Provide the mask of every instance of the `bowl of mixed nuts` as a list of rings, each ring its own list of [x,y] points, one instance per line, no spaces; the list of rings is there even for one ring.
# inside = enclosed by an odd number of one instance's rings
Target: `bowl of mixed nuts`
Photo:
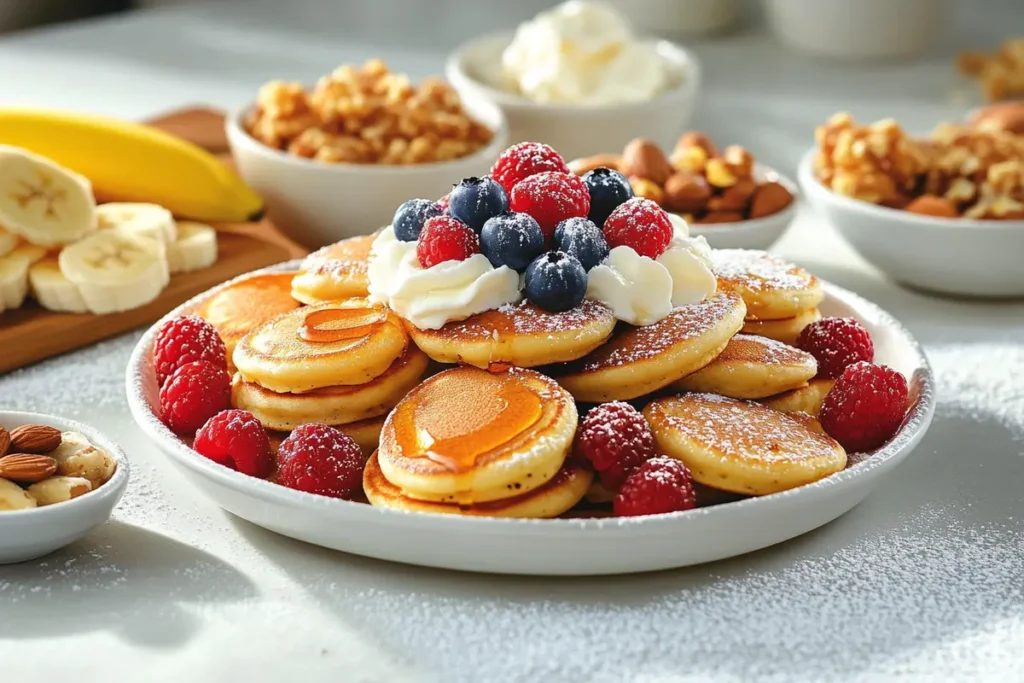
[[[507,144],[507,124],[500,108],[486,100],[462,98],[447,82],[433,77],[413,85],[406,76],[391,71],[381,60],[371,60],[360,66],[344,65],[319,79],[312,88],[301,83],[270,81],[261,88],[255,103],[226,118],[226,131],[240,174],[264,197],[271,219],[292,238],[310,248],[371,232],[389,223],[397,207],[408,198],[441,199],[460,178],[485,175]]]
[[[93,528],[107,520],[125,490],[129,477],[129,465],[121,449],[109,439],[90,427],[68,419],[35,413],[0,411],[0,564],[26,561],[52,552],[81,538]]]

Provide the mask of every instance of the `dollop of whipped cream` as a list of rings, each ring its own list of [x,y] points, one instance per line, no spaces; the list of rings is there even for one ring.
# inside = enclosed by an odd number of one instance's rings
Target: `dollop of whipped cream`
[[[368,268],[369,301],[385,304],[403,318],[420,329],[437,329],[451,321],[463,320],[475,314],[520,301],[520,276],[506,265],[495,269],[484,255],[476,254],[463,261],[446,261],[428,268],[421,267],[416,252],[416,242],[404,242],[396,239],[393,228],[388,227],[381,232],[372,245]]]
[[[666,251],[656,259],[642,256],[629,246],[620,246],[611,250],[607,259],[589,271],[586,298],[604,303],[610,307],[616,318],[633,325],[650,325],[664,318],[676,307],[701,302],[717,291],[717,280],[712,271],[711,250],[704,237],[690,237],[688,226],[681,217],[670,214],[673,227],[673,237]]]
[[[520,25],[512,41],[502,54],[502,80],[512,89],[534,102],[588,105],[606,105],[650,100],[664,90],[669,79],[668,67],[652,43],[635,40],[629,21],[605,3],[570,0]]]

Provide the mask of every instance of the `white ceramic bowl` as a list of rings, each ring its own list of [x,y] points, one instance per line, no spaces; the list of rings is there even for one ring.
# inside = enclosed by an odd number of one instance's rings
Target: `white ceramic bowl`
[[[267,146],[249,135],[242,126],[249,107],[227,117],[225,125],[228,139],[240,174],[264,199],[269,216],[285,234],[311,249],[348,237],[367,234],[391,222],[394,213],[400,204],[410,198],[437,199],[447,194],[462,178],[485,175],[499,155],[508,145],[508,133],[505,118],[500,108],[484,99],[463,94],[463,105],[467,112],[495,133],[488,145],[470,156],[446,162],[397,166],[319,162],[289,154]]]
[[[703,236],[712,247],[718,249],[741,248],[766,250],[782,237],[796,216],[799,193],[796,183],[771,168],[755,162],[753,174],[758,183],[770,180],[780,183],[794,196],[794,200],[783,210],[771,215],[756,219],[727,223],[704,224],[694,223],[690,224],[690,235],[695,236]]]
[[[622,14],[629,17],[630,24],[636,29],[645,33],[698,35],[712,33],[723,30],[736,23],[741,13],[741,0],[607,0]]]
[[[106,521],[125,491],[130,475],[129,462],[117,444],[96,430],[78,422],[56,416],[26,412],[0,411],[0,425],[9,430],[25,424],[47,425],[65,431],[76,431],[86,436],[92,444],[108,453],[118,464],[112,478],[95,490],[67,502],[25,510],[0,512],[0,565],[26,561],[46,555],[83,537],[92,529]]]
[[[1024,252],[1024,221],[1004,221],[936,218],[879,206],[837,194],[821,184],[814,173],[813,162],[816,150],[812,149],[803,158],[797,171],[803,195],[818,212],[835,227],[845,240],[866,260],[895,281],[932,292],[977,297],[1024,297],[1024,268],[1021,264],[1021,256]]]
[[[608,106],[578,106],[535,103],[514,93],[506,92],[490,81],[488,75],[500,65],[501,54],[512,38],[509,33],[483,36],[465,44],[448,58],[445,75],[462,97],[469,99],[483,98],[496,103],[503,111],[508,121],[510,142],[533,141],[543,142],[555,148],[567,159],[620,150],[633,138],[645,136],[670,149],[689,122],[700,86],[701,70],[696,58],[682,47],[666,41],[656,41],[657,48],[679,80],[676,85],[658,97],[645,102]]]
[[[922,348],[896,320],[873,304],[847,291],[826,283],[826,299],[820,307],[825,315],[856,316],[872,334],[878,359],[908,376],[914,401],[903,427],[885,447],[843,471],[813,484],[777,494],[687,512],[638,518],[529,520],[469,517],[403,512],[299,492],[222,467],[192,451],[154,416],[158,390],[150,356],[154,335],[163,320],[144,334],[133,353],[127,369],[126,386],[130,408],[138,425],[199,490],[228,511],[272,531],[315,544],[360,555],[425,566],[506,574],[561,575],[619,574],[686,566],[743,554],[798,536],[833,520],[861,502],[918,444],[930,423],[934,407],[934,381]],[[294,263],[277,265],[273,270],[295,267]],[[189,308],[210,292],[184,305]]]

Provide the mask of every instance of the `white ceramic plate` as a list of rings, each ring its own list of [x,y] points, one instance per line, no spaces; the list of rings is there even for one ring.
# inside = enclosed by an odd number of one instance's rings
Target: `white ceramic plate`
[[[828,523],[854,507],[915,448],[930,424],[935,403],[932,374],[922,349],[901,324],[877,306],[847,291],[826,283],[827,299],[820,308],[825,315],[853,315],[864,323],[874,338],[878,362],[888,364],[909,377],[914,403],[904,425],[890,443],[866,459],[827,479],[782,493],[669,515],[635,518],[531,520],[476,518],[394,511],[295,491],[224,468],[193,452],[155,417],[157,386],[151,360],[151,345],[160,321],[143,336],[130,358],[126,379],[128,401],[135,420],[157,446],[206,495],[228,511],[258,525],[290,537],[350,553],[416,565],[505,574],[550,575],[622,574],[687,566],[739,555],[785,541]],[[206,293],[167,316],[174,318],[203,298]],[[267,270],[285,270],[297,267],[297,261]]]
[[[0,565],[26,561],[48,554],[81,538],[94,528],[107,520],[126,489],[129,478],[130,466],[120,447],[97,430],[75,421],[55,416],[26,412],[0,411],[0,425],[9,430],[25,424],[38,424],[50,426],[65,431],[75,431],[85,435],[92,444],[108,453],[117,463],[117,468],[111,479],[95,490],[67,502],[32,509],[0,512]]]

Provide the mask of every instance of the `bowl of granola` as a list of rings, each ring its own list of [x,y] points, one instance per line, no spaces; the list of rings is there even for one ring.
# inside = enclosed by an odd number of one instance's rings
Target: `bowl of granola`
[[[445,81],[433,77],[413,85],[406,76],[391,72],[381,60],[371,60],[361,66],[344,65],[319,79],[312,88],[300,83],[272,81],[262,87],[255,102],[226,118],[226,131],[240,174],[264,197],[269,215],[283,232],[311,249],[350,236],[367,234],[389,223],[397,207],[409,197],[440,199],[451,189],[451,179],[485,175],[507,142],[507,124],[500,109],[486,100],[459,96]]]
[[[817,145],[804,156],[797,175],[804,196],[862,257],[895,281],[931,292],[978,297],[1024,297],[1024,270],[1019,259],[1024,250],[1024,137],[1007,130],[986,128],[970,123],[944,123],[926,137],[911,137],[892,118],[861,126],[847,114],[837,114],[816,130]]]

